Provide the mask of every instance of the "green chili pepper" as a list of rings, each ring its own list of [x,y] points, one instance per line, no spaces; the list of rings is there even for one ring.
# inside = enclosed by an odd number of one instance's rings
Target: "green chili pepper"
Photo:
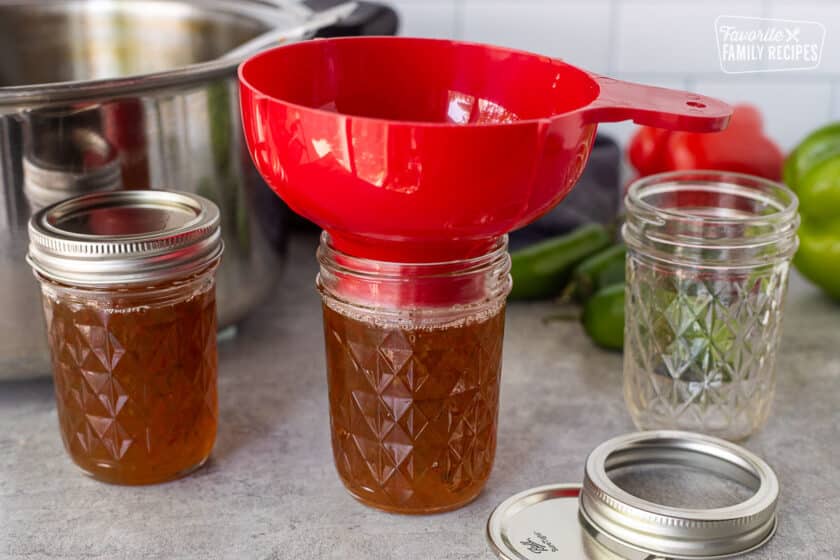
[[[578,265],[574,270],[566,292],[577,301],[582,303],[586,301],[595,293],[601,289],[611,285],[624,282],[625,274],[626,246],[622,244],[612,246],[587,258]]]
[[[608,231],[603,226],[596,224],[588,224],[566,235],[551,238],[511,254],[511,273],[513,280],[513,287],[510,295],[510,299],[540,299],[552,297],[560,293],[568,280],[574,267],[587,257],[609,246],[611,240]]]
[[[625,285],[621,283],[608,286],[598,291],[586,301],[583,311],[582,320],[585,331],[597,345],[607,349],[622,350],[624,341],[625,295]]]

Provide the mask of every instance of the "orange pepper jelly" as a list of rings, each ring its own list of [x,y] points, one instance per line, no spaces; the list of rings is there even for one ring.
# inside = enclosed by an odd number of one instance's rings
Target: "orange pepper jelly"
[[[122,191],[82,196],[48,207],[33,216],[30,226],[30,248],[28,259],[41,283],[48,338],[51,349],[59,423],[64,444],[73,461],[86,473],[102,481],[121,484],[150,484],[177,478],[201,466],[211,453],[218,427],[215,274],[222,249],[217,208],[211,202],[197,196],[161,191]]]
[[[345,316],[325,306],[324,316],[333,449],[340,477],[351,493],[365,503],[395,512],[428,513],[456,508],[469,502],[479,494],[491,472],[495,454],[504,310],[500,309],[489,318],[468,320],[449,326],[423,329],[405,329],[379,326]]]
[[[53,367],[59,421],[64,445],[74,462],[86,472],[103,481],[121,484],[145,484],[163,481],[183,475],[203,464],[212,451],[217,429],[217,384],[216,319],[213,277],[211,272],[156,290],[113,295],[72,292],[59,286],[43,286],[43,300]]]
[[[456,509],[477,497],[490,475],[495,455],[504,317],[504,301],[510,287],[509,261],[504,240],[491,253],[478,259],[418,266],[366,261],[346,257],[331,248],[325,235],[319,254],[322,266],[318,281],[324,301],[324,325],[333,453],[339,476],[351,494],[367,505],[398,513],[431,513]]]

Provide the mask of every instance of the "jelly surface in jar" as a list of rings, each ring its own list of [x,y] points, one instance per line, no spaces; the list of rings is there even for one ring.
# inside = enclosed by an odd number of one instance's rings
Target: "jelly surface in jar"
[[[218,416],[215,290],[212,274],[161,290],[136,288],[126,291],[99,293],[95,296],[51,284],[43,284],[43,299],[52,357],[61,434],[66,448],[74,461],[83,471],[100,480],[120,484],[148,484],[177,478],[202,465],[209,455],[215,440]]]
[[[503,305],[488,313],[436,327],[412,328],[384,325],[347,316],[324,304],[324,321],[333,448],[338,473],[348,490],[363,503],[389,511],[404,513],[427,513],[456,509],[477,497],[490,474],[495,456],[504,315]]]

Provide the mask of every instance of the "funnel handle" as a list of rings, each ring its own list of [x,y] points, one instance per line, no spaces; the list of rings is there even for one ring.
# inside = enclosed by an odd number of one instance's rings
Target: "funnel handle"
[[[583,110],[585,120],[590,123],[611,122],[630,120],[638,124],[662,128],[695,132],[715,132],[724,129],[727,125],[732,112],[731,106],[719,100],[685,91],[638,84],[595,75],[591,78],[597,83],[600,89],[598,97]]]

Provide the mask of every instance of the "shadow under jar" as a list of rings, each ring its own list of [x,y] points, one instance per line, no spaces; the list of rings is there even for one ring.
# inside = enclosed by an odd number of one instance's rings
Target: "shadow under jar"
[[[626,222],[623,232],[628,248],[624,372],[624,396],[633,420],[640,429],[687,429],[738,441],[749,436],[766,422],[775,390],[775,363],[790,262],[798,244],[796,233],[799,221],[795,194],[783,185],[747,175],[710,171],[687,171],[655,175],[633,183],[626,198]]]
[[[353,257],[336,250],[325,232],[318,253],[321,268],[317,284],[322,295],[333,453],[339,476],[350,493],[365,504],[396,513],[431,513],[456,509],[477,497],[489,477],[495,456],[505,301],[511,286],[507,237],[502,237],[483,256],[457,261],[415,264],[378,261]]]
[[[218,209],[209,201],[197,196],[161,191],[125,191],[81,196],[43,209],[30,221],[30,247],[28,259],[41,283],[43,304],[52,359],[59,422],[64,446],[75,463],[92,478],[116,484],[152,484],[181,477],[204,464],[215,442],[218,417],[215,276],[221,252]]]

